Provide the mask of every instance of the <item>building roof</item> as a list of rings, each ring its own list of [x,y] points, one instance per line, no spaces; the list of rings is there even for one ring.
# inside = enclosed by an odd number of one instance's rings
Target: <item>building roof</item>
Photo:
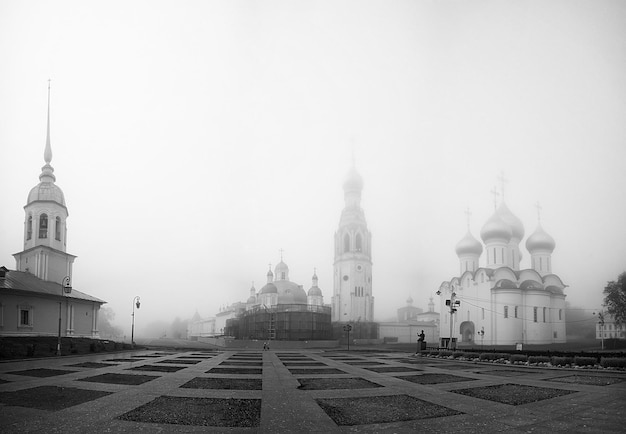
[[[12,290],[18,293],[22,292],[26,295],[38,295],[57,296],[67,298],[94,302],[102,304],[107,302],[72,288],[71,294],[64,294],[62,284],[43,280],[30,273],[11,270],[1,267],[6,270],[4,278],[0,278],[0,291]]]

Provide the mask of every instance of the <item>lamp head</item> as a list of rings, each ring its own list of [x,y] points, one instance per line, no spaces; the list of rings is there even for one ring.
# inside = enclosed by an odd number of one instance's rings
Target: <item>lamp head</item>
[[[140,307],[140,303],[139,299],[137,299],[136,304],[137,309],[141,308]]]

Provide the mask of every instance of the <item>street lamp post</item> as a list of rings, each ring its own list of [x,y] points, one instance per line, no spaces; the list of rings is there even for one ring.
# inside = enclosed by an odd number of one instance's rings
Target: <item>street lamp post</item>
[[[61,356],[61,334],[62,312],[62,301],[59,301],[59,307],[58,330],[57,352],[57,356]],[[71,280],[69,276],[66,276],[62,282],[62,291],[61,296],[65,298],[64,294],[70,294],[72,289],[71,284]]]
[[[604,327],[605,323],[604,318],[604,312],[602,311],[600,311],[598,315],[600,328],[601,342],[601,349],[604,350]]]
[[[448,345],[448,349],[452,349],[453,337],[453,324],[454,314],[457,310],[456,307],[460,305],[460,301],[456,300],[456,294],[454,284],[451,289],[452,290],[450,299],[446,300],[446,304],[450,309],[450,337]]]
[[[134,327],[135,305],[139,310],[140,306],[140,298],[139,296],[135,296],[133,300],[132,315],[131,337],[131,345],[134,349]]]

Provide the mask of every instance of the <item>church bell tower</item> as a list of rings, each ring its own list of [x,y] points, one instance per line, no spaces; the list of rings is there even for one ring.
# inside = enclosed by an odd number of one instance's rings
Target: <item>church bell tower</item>
[[[353,165],[343,185],[345,204],[334,240],[334,266],[332,308],[332,322],[372,322],[374,315],[374,300],[372,290],[371,234],[367,227],[364,212],[360,205],[363,180]]]
[[[66,221],[69,215],[62,190],[55,183],[56,179],[53,168],[50,164],[52,159],[52,154],[50,138],[50,84],[48,90],[48,103],[47,134],[44,155],[45,164],[39,177],[40,182],[30,190],[25,207],[24,238],[23,251],[13,255],[16,261],[16,271],[28,272],[43,280],[61,283],[66,276],[72,277],[72,266],[76,256],[66,253],[67,237]]]

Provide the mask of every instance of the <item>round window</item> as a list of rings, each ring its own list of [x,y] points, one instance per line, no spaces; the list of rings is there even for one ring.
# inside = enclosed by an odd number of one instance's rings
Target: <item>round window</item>
[[[363,268],[362,265],[358,264],[360,265],[357,265],[357,271],[362,271]]]
[[[343,278],[344,281],[348,281],[349,277],[346,275],[344,275]]]

